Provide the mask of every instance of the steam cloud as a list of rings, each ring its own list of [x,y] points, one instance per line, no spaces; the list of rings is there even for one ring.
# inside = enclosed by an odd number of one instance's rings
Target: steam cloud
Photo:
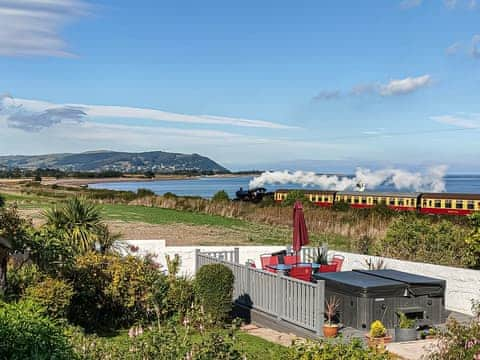
[[[444,178],[447,168],[446,166],[442,165],[429,168],[426,172],[422,173],[418,172],[411,172],[400,169],[386,169],[374,171],[362,168],[357,168],[354,177],[344,177],[332,175],[319,175],[312,172],[305,172],[301,171],[291,172],[285,171],[265,172],[250,181],[249,186],[251,188],[264,186],[267,184],[299,184],[303,186],[315,186],[325,190],[335,190],[339,191],[348,190],[358,190],[358,184],[364,184],[366,189],[372,190],[381,185],[392,185],[398,190],[420,191],[443,192],[446,190]]]

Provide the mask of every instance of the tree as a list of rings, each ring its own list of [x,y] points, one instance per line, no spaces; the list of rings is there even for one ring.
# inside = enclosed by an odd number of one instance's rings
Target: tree
[[[225,190],[221,190],[214,194],[213,198],[212,196],[212,201],[215,202],[224,202],[229,201],[229,197],[227,192]]]
[[[46,226],[50,226],[61,233],[64,239],[78,252],[83,253],[94,249],[102,234],[105,233],[105,227],[102,222],[100,210],[97,206],[75,197],[69,200],[60,208],[54,207],[45,211],[44,215],[46,219]]]
[[[470,218],[470,223],[472,227],[472,230],[466,239],[466,242],[468,246],[472,261],[471,266],[475,268],[480,268],[480,213],[477,213],[470,215],[469,220]]]
[[[5,201],[4,197],[0,194],[0,208],[1,208],[5,205]]]

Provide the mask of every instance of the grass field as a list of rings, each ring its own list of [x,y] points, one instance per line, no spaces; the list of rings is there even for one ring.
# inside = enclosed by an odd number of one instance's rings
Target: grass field
[[[107,220],[129,223],[142,223],[158,225],[185,224],[195,226],[203,226],[227,230],[227,233],[235,234],[243,239],[242,243],[246,243],[254,245],[281,245],[291,243],[291,228],[287,226],[279,226],[208,214],[203,213],[134,205],[116,204],[104,204],[100,205],[103,216]],[[8,204],[16,203],[19,209],[31,211],[44,209],[61,203],[64,199],[28,194],[10,194],[3,194]],[[311,244],[320,244],[327,241],[332,248],[339,250],[349,250],[349,240],[342,236],[333,234],[329,235],[310,233]],[[211,241],[205,244],[212,245]]]

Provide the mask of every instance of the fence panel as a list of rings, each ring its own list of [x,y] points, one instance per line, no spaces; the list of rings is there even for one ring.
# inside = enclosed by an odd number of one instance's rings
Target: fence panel
[[[231,269],[234,276],[233,302],[258,310],[275,317],[280,321],[285,321],[314,332],[320,334],[323,326],[324,302],[324,282],[320,281],[316,283],[307,282],[243,265],[238,263],[238,248],[231,252],[208,252],[202,253],[197,249],[196,254],[196,266],[197,270],[202,266],[207,264],[220,263]],[[231,258],[237,261],[226,260]],[[304,254],[301,256],[309,256]]]

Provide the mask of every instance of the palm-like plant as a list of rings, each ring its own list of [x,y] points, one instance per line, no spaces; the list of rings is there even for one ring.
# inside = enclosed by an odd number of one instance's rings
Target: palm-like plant
[[[97,241],[104,230],[104,225],[101,220],[101,215],[98,207],[76,197],[68,200],[61,208],[54,207],[44,212],[44,216],[47,221],[46,225],[51,226],[60,232],[65,239],[70,243],[73,248],[80,252],[85,252],[94,249]]]

